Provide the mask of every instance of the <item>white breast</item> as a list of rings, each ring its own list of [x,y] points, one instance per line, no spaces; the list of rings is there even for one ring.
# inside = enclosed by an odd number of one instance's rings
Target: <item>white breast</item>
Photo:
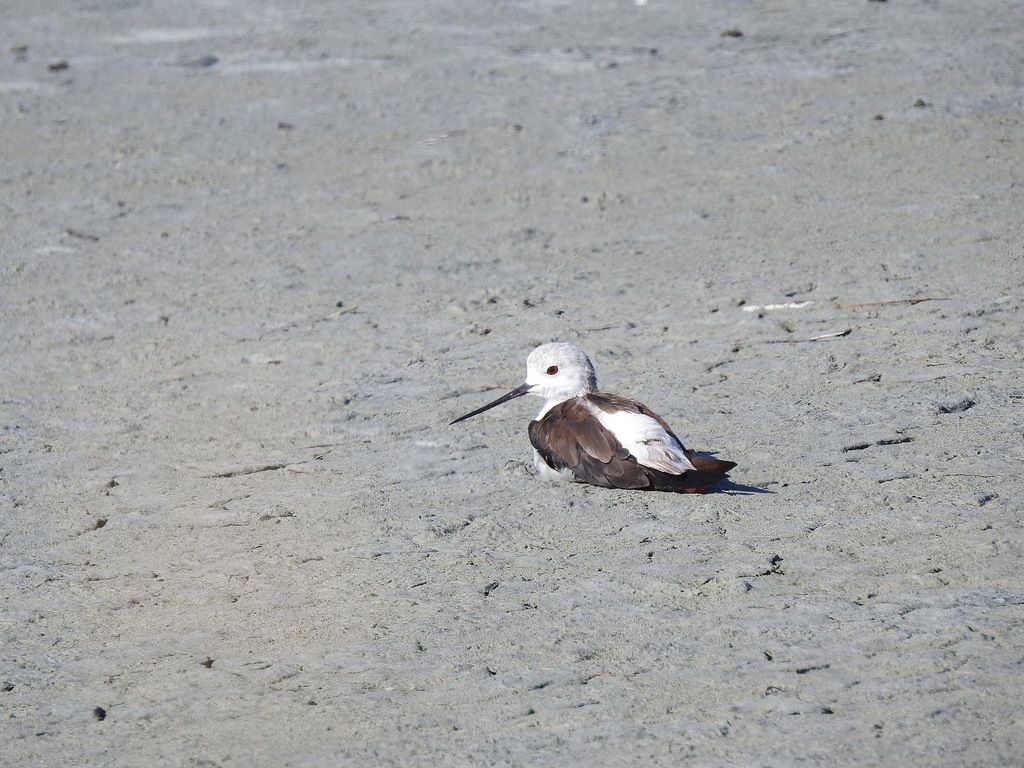
[[[534,465],[541,477],[548,480],[559,481],[575,481],[575,475],[570,469],[566,468],[559,470],[554,469],[548,465],[538,451],[534,450]]]
[[[695,469],[684,453],[683,446],[654,419],[643,414],[625,411],[606,412],[595,406],[590,406],[591,412],[610,433],[626,448],[639,464],[669,474],[677,475]]]

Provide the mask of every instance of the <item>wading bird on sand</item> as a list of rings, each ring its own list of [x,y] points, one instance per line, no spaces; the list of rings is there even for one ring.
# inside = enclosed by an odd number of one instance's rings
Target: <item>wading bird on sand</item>
[[[599,392],[593,365],[581,348],[569,343],[548,343],[538,347],[528,356],[526,382],[498,399],[450,422],[455,424],[517,397],[528,394],[544,398],[545,402],[536,419],[529,423],[529,437],[534,449],[534,463],[540,475],[549,479],[582,482],[610,488],[700,493],[724,478],[736,463],[699,455],[685,447],[663,419],[641,403],[631,399]]]

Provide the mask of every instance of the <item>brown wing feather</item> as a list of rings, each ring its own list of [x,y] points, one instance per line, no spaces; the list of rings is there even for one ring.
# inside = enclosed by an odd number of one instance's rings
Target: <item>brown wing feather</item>
[[[531,443],[549,466],[556,470],[570,469],[577,480],[599,486],[626,489],[644,489],[683,492],[701,491],[720,480],[736,463],[698,455],[684,448],[684,452],[696,470],[672,475],[638,464],[611,432],[603,427],[580,398],[573,398],[555,406],[540,420],[531,422],[528,429]],[[589,402],[608,412],[623,410],[646,415],[654,419],[682,445],[663,419],[641,403],[617,396],[600,393],[591,393],[585,396]]]
[[[532,421],[529,426],[529,435],[532,444],[547,464],[555,470],[570,469],[577,480],[600,486],[628,489],[648,488],[651,482],[644,468],[638,464],[618,441],[589,411],[578,397],[554,406],[540,421]]]

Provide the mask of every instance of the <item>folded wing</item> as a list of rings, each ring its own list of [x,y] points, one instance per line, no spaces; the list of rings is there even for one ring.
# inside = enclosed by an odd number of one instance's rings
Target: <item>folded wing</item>
[[[700,490],[720,480],[735,463],[700,456],[688,451],[660,418],[638,403],[608,395],[591,394],[563,402],[553,407],[539,420],[529,423],[530,441],[547,465],[556,470],[570,470],[576,480],[604,487],[677,491]]]
[[[643,468],[630,457],[629,451],[593,415],[579,397],[555,405],[540,421],[532,421],[529,426],[529,436],[534,447],[549,466],[556,470],[569,469],[577,480],[599,486],[629,489],[649,488],[651,482]]]

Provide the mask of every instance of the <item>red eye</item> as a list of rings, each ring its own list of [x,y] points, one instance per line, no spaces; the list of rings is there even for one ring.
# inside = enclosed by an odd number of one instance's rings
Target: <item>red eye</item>
[[[559,369],[557,365],[553,365],[548,367],[546,371],[547,374],[552,376],[557,374]]]

